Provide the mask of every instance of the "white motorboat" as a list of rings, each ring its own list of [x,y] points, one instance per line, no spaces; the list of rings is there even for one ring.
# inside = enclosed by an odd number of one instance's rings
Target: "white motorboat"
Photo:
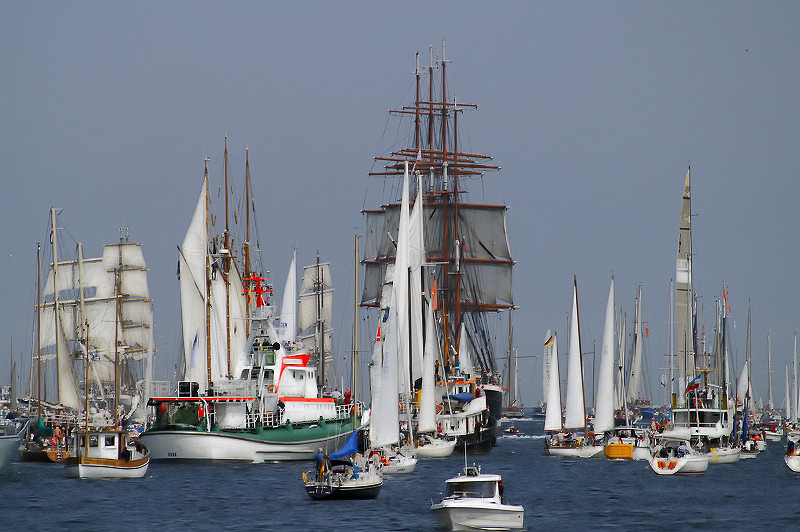
[[[495,474],[482,474],[478,466],[465,467],[463,473],[446,481],[446,492],[440,501],[431,505],[431,509],[435,514],[440,526],[452,530],[515,530],[524,528],[524,507],[504,503],[502,477]]]

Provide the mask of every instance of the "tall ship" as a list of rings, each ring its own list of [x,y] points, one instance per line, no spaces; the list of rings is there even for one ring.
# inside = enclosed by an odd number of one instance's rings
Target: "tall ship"
[[[46,456],[61,458],[53,449],[52,433],[57,426],[60,431],[72,427],[80,412],[85,410],[84,397],[88,397],[89,420],[93,425],[143,424],[146,416],[145,405],[151,389],[150,368],[154,350],[152,301],[149,296],[146,265],[141,244],[130,241],[128,228],[121,229],[119,242],[105,245],[100,257],[85,257],[82,243],[76,243],[72,257],[60,258],[59,246],[71,253],[62,241],[58,218],[60,209],[50,210],[50,247],[52,254],[43,283],[37,282],[36,327],[36,351],[33,357],[26,401],[33,421],[21,453],[22,460],[44,460]],[[41,249],[37,253],[37,263],[41,263]],[[115,395],[115,383],[119,383],[119,392]]]
[[[139,439],[149,448],[153,460],[235,460],[253,462],[312,459],[319,448],[334,450],[339,448],[357,425],[357,407],[324,394],[324,373],[321,387],[318,382],[319,368],[324,372],[326,320],[318,317],[310,320],[316,324],[304,328],[315,330],[319,343],[309,340],[307,346],[298,335],[296,273],[293,259],[281,312],[271,302],[272,288],[267,277],[260,275],[250,262],[250,213],[256,203],[250,199],[249,156],[246,165],[244,233],[240,256],[236,257],[235,242],[229,216],[227,154],[226,138],[225,157],[225,220],[220,220],[211,212],[207,161],[201,192],[191,222],[179,251],[179,266],[183,346],[180,367],[180,379],[173,394],[153,397],[148,401],[151,411],[148,426]],[[222,227],[221,235],[211,236],[216,222]],[[319,293],[329,293],[328,288],[317,283]],[[324,305],[327,300],[322,296],[315,305]],[[307,322],[303,310],[299,324]],[[234,214],[234,223],[243,218]],[[319,366],[311,359],[316,355]]]
[[[502,415],[503,399],[502,377],[496,362],[496,354],[504,349],[494,345],[493,327],[499,322],[499,313],[513,308],[512,273],[514,262],[511,256],[506,227],[507,205],[474,202],[470,185],[477,185],[478,192],[485,173],[500,168],[491,164],[492,157],[464,150],[459,137],[459,116],[477,106],[459,101],[449,92],[443,46],[441,59],[435,61],[431,51],[425,84],[417,53],[415,77],[416,96],[412,103],[390,113],[409,123],[408,144],[375,159],[382,169],[369,173],[374,178],[383,179],[395,193],[380,208],[363,211],[366,226],[363,250],[364,279],[361,306],[382,309],[377,315],[383,317],[387,306],[382,294],[386,280],[393,278],[400,242],[401,208],[394,185],[410,174],[410,197],[415,207],[422,202],[422,243],[411,247],[424,253],[418,273],[408,273],[412,293],[425,292],[434,311],[437,358],[434,364],[437,431],[454,436],[471,450],[485,451],[495,444],[497,422]],[[410,346],[401,349],[399,357],[402,364],[400,394],[411,398],[412,409],[420,406],[418,395],[423,395],[423,340],[415,340],[412,332]],[[424,330],[425,310],[411,302],[408,313],[412,328]]]

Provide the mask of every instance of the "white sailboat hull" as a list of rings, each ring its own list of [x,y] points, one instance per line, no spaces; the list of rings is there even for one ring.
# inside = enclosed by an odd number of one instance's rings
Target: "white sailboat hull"
[[[790,456],[784,456],[784,460],[789,469],[795,472],[800,472],[800,455],[792,455]]]
[[[707,470],[709,461],[705,455],[690,455],[681,457],[662,457],[656,456],[651,459],[649,463],[654,472],[660,475],[689,474],[702,474]]]
[[[602,453],[605,448],[601,445],[596,445],[594,446],[585,446],[565,447],[545,446],[546,453],[552,456],[590,458],[598,455]]]
[[[523,528],[524,512],[523,506],[483,503],[472,500],[446,500],[431,507],[441,527],[451,530],[514,530]]]
[[[260,463],[268,461],[313,460],[319,446],[331,450],[338,449],[348,437],[349,433],[338,434],[327,438],[289,442],[266,441],[234,434],[210,432],[160,431],[144,432],[139,438],[150,450],[152,460],[224,460]]]
[[[429,443],[415,449],[418,458],[437,458],[450,456],[453,452],[457,443],[455,439],[451,440],[434,439]]]
[[[381,470],[383,474],[399,474],[412,473],[415,469],[416,465],[418,461],[416,457],[400,456],[398,458],[394,458],[387,464],[382,466]]]
[[[733,463],[738,462],[741,456],[741,450],[737,447],[722,447],[720,448],[712,448],[706,455],[709,463]]]

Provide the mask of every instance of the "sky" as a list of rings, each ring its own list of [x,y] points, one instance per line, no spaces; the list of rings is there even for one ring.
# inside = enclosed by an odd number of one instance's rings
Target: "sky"
[[[731,347],[736,369],[743,365],[748,305],[752,313],[753,385],[763,399],[767,388],[767,333],[771,334],[775,404],[783,406],[785,364],[791,364],[794,335],[800,323],[799,243],[800,75],[800,5],[793,2],[413,2],[67,2],[0,1],[0,225],[0,343],[0,383],[9,384],[12,337],[15,360],[30,363],[34,317],[36,242],[48,245],[49,208],[63,209],[59,219],[71,241],[81,241],[88,257],[119,238],[121,226],[130,227],[130,239],[143,244],[155,314],[156,378],[172,373],[181,340],[176,256],[199,195],[206,156],[212,181],[221,179],[224,138],[228,137],[231,176],[243,181],[245,148],[249,154],[263,260],[279,293],[295,247],[300,266],[320,258],[331,262],[336,289],[334,346],[341,355],[352,346],[353,236],[363,230],[362,209],[376,208],[397,185],[366,176],[378,167],[373,158],[401,146],[402,128],[386,111],[413,102],[414,53],[427,65],[429,45],[439,58],[445,40],[449,87],[461,101],[479,105],[460,119],[461,139],[470,150],[490,155],[502,169],[473,184],[470,200],[508,204],[508,232],[514,260],[514,344],[519,358],[525,405],[541,402],[541,355],[546,329],[558,330],[564,356],[574,274],[578,283],[583,351],[599,351],[609,282],[615,275],[618,303],[632,320],[636,287],[643,286],[643,317],[650,331],[645,347],[649,394],[661,403],[660,375],[668,353],[670,282],[674,277],[681,195],[688,166],[692,168],[693,275],[709,333],[724,280],[735,323]],[[587,354],[587,380],[593,359]]]

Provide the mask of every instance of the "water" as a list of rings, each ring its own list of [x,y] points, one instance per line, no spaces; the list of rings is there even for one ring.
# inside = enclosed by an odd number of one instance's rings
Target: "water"
[[[420,461],[414,474],[386,477],[379,499],[363,501],[311,501],[301,485],[301,471],[312,468],[314,463],[233,464],[151,463],[146,478],[111,481],[64,479],[61,465],[13,462],[0,475],[0,500],[4,506],[3,528],[13,530],[51,529],[91,531],[126,530],[263,530],[272,531],[301,530],[435,530],[436,522],[429,509],[432,497],[443,490],[444,480],[458,473],[464,462],[463,454],[444,459]],[[503,438],[488,455],[467,457],[469,461],[482,465],[484,471],[502,474],[508,501],[525,506],[525,523],[529,530],[674,530],[680,528],[715,530],[763,529],[769,527],[794,528],[800,520],[800,505],[796,503],[800,487],[800,474],[791,473],[782,460],[783,444],[770,441],[767,451],[757,457],[729,465],[712,464],[704,475],[661,477],[652,472],[646,462],[610,461],[599,459],[568,459],[543,456],[542,421],[516,422],[523,435]]]

